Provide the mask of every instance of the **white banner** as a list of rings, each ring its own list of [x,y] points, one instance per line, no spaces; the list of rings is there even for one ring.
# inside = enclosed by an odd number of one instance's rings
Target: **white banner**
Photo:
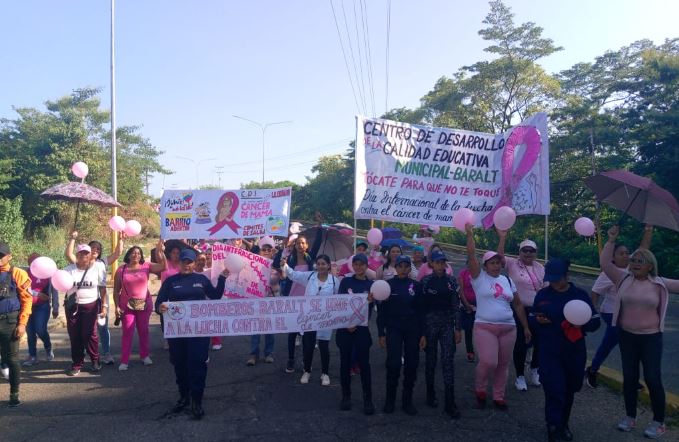
[[[227,239],[249,237],[258,237],[266,235],[279,236],[287,236],[291,201],[291,187],[276,189],[207,190],[166,190],[162,195],[160,204],[161,238],[166,239]]]
[[[367,294],[346,294],[325,296],[301,296],[253,299],[225,299],[213,301],[168,302],[168,309],[164,314],[164,338],[215,336],[233,336],[301,332],[317,330],[347,328],[361,325],[365,326],[368,322],[368,309]]]
[[[517,214],[549,214],[549,148],[547,134],[547,114],[539,113],[524,120],[521,124],[499,135],[453,129],[421,126],[380,119],[357,118],[355,201],[355,219],[373,219],[415,224],[451,226],[454,213],[462,207],[476,211],[478,223],[490,228],[495,210],[506,205],[513,207]]]
[[[214,243],[212,246],[212,256],[211,279],[215,287],[219,276],[227,266],[227,259],[236,259],[236,262],[240,262],[241,271],[231,273],[225,282],[224,296],[227,298],[262,298],[268,296],[271,269],[273,261],[243,249],[228,244]]]

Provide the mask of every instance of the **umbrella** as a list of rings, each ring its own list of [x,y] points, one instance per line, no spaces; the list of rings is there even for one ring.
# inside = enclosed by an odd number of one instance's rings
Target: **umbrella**
[[[74,231],[77,224],[80,202],[84,203],[97,205],[105,207],[122,207],[112,196],[97,188],[81,182],[69,182],[53,186],[42,192],[41,195],[44,199],[54,200],[77,201],[77,205],[74,226]]]
[[[390,239],[386,239],[381,242],[380,246],[390,248],[394,246],[398,246],[402,249],[409,248],[413,245],[401,238],[392,238]]]
[[[671,193],[655,184],[651,179],[639,176],[624,170],[615,170],[601,173],[585,180],[586,185],[594,192],[598,200],[620,210],[634,218],[644,223],[668,228],[679,232],[679,204]]]
[[[353,236],[342,232],[348,228],[344,226],[334,226],[320,227],[316,226],[307,229],[303,232],[305,237],[310,238],[314,238],[317,233],[317,229],[321,228],[323,231],[321,238],[321,245],[318,254],[324,254],[329,256],[332,261],[337,261],[352,256],[354,251]]]

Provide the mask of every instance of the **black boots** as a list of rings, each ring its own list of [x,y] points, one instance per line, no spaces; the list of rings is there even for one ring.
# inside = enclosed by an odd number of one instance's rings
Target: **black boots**
[[[182,395],[175,405],[171,408],[170,413],[174,414],[182,412],[190,403],[190,400],[188,396],[186,396]]]
[[[205,415],[204,411],[202,407],[201,401],[194,399],[191,403],[191,414],[194,420],[200,420]]]
[[[364,405],[363,411],[365,415],[372,415],[375,413],[375,409],[374,405],[372,401],[372,396],[371,392],[366,392],[368,393],[364,393],[363,397]]]
[[[395,410],[396,391],[397,385],[391,386],[388,385],[387,388],[385,401],[384,410],[383,408],[384,413],[389,414],[393,413]]]
[[[447,387],[445,390],[445,407],[444,411],[453,419],[459,419],[461,415],[459,410],[456,405],[454,395],[454,389],[451,387]]]
[[[402,408],[405,413],[409,415],[417,415],[417,410],[414,406],[412,401],[413,391],[412,387],[408,388],[404,388],[402,396]]]
[[[433,384],[427,384],[426,391],[427,398],[426,401],[427,405],[432,408],[436,408],[438,405],[438,401],[436,397],[435,388]]]

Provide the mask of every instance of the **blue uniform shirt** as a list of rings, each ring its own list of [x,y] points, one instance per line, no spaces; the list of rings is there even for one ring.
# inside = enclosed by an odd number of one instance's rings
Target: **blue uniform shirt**
[[[185,274],[179,273],[167,278],[163,283],[158,294],[155,305],[156,310],[158,313],[160,304],[164,302],[192,301],[210,299],[220,299],[224,292],[225,278],[220,275],[218,281],[217,288],[213,287],[210,281],[206,276],[197,273]]]
[[[352,275],[352,276],[343,278],[340,283],[338,292],[339,294],[358,293],[369,293],[372,285],[373,281],[366,279],[361,280]],[[369,319],[371,318],[373,310],[373,303],[370,303],[368,309],[369,307]]]
[[[399,278],[398,276],[388,280],[391,290],[391,296],[385,300],[378,303],[378,312],[377,323],[379,336],[386,336],[386,326],[392,326],[407,330],[416,332],[422,335],[423,327],[420,316],[422,289],[420,283],[410,278]]]

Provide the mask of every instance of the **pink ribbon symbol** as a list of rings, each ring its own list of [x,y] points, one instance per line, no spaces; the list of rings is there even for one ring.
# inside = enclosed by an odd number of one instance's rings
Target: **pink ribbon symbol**
[[[367,321],[365,316],[363,315],[362,310],[366,303],[366,298],[355,296],[350,299],[350,306],[355,316],[359,319],[361,324],[365,324]]]
[[[214,235],[226,225],[227,226],[235,233],[238,233],[238,228],[241,228],[240,227],[235,221],[231,220],[230,221],[226,220],[223,220],[208,229],[211,235]]]
[[[483,226],[487,229],[493,225],[493,215],[501,206],[509,206],[511,202],[513,193],[517,188],[524,176],[529,172],[536,162],[539,156],[542,144],[540,134],[536,127],[532,126],[517,126],[512,131],[504,148],[502,163],[502,179],[501,198],[492,211],[483,218]],[[517,146],[522,144],[526,144],[526,150],[515,171],[513,170],[514,162],[514,153]]]

